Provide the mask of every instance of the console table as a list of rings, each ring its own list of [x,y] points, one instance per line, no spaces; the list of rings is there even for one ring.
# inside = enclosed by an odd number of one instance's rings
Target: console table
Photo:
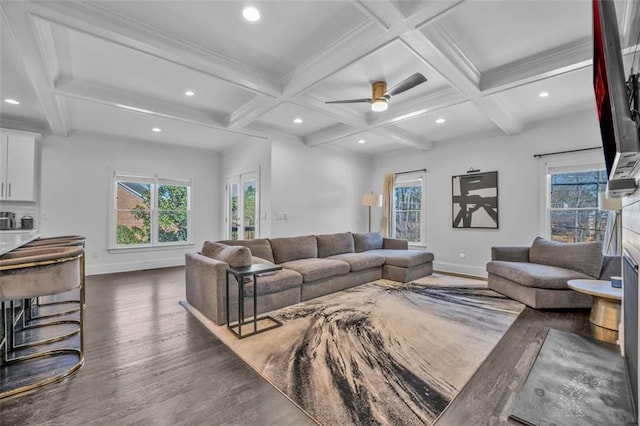
[[[595,325],[611,330],[618,331],[619,325],[621,318],[621,309],[622,289],[612,287],[610,281],[604,280],[575,279],[567,282],[568,287],[576,291],[594,296],[590,316],[590,322]]]
[[[226,271],[226,318],[227,328],[238,338],[242,338],[273,329],[282,325],[281,322],[269,316],[257,317],[257,277],[261,274],[282,270],[281,266],[270,264],[254,264],[249,266],[235,268],[229,267]],[[230,324],[229,281],[229,275],[234,276],[238,283],[238,320],[235,325]],[[248,321],[245,320],[244,304],[244,278],[251,276],[253,281],[253,317]],[[258,329],[258,322],[268,320],[272,322],[272,325]],[[252,331],[244,333],[242,331],[243,326],[248,326],[253,323]]]

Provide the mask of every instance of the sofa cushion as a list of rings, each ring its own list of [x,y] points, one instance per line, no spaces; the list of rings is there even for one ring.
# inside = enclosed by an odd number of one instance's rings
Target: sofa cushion
[[[266,259],[256,256],[252,256],[252,264],[274,264],[274,263]]]
[[[341,233],[320,235],[316,235],[318,251],[318,257],[323,258],[338,254],[347,253],[354,253],[354,240],[351,233],[345,232],[347,233]]]
[[[272,274],[270,273],[257,276],[257,295],[272,294],[300,286],[303,281],[303,276],[294,270],[286,269],[282,269]],[[250,277],[249,283],[245,283],[244,289],[246,297],[253,297],[253,281]]]
[[[385,265],[389,265],[407,268],[434,261],[434,257],[432,253],[421,250],[410,250],[379,249],[381,250],[373,250],[367,251],[367,253],[379,255],[385,257]]]
[[[309,258],[305,259],[294,260],[280,264],[284,268],[291,269],[299,273],[303,276],[303,282],[311,282],[330,277],[349,273],[350,267],[348,263],[342,261],[336,260],[313,258]]]
[[[529,262],[539,264],[574,270],[595,278],[599,277],[602,267],[603,258],[601,242],[567,243],[556,242],[537,237],[534,241],[529,252]]]
[[[250,240],[226,240],[218,241],[219,243],[228,245],[233,246],[243,246],[248,247],[252,255],[265,259],[271,262],[275,262],[274,261],[272,250],[270,242],[268,239],[254,239]]]
[[[355,252],[360,252],[368,250],[382,249],[383,245],[383,238],[380,232],[371,232],[369,233],[360,234],[356,233],[352,233],[353,237],[355,246]]]
[[[228,263],[230,267],[240,267],[252,265],[251,252],[247,247],[241,246],[231,246],[215,242],[205,241],[201,251],[202,255]]]
[[[489,273],[509,280],[524,286],[538,288],[562,290],[569,289],[567,281],[573,279],[592,279],[593,277],[579,272],[554,266],[544,265],[533,263],[518,262],[498,261],[492,261],[488,263],[486,268]]]
[[[327,259],[338,260],[346,262],[349,264],[351,272],[356,272],[376,267],[381,267],[385,262],[385,258],[382,256],[364,252],[366,253],[343,253],[327,257]]]
[[[315,236],[303,236],[299,237],[275,238],[270,239],[275,263],[279,264],[300,259],[317,258],[318,254],[317,244]]]

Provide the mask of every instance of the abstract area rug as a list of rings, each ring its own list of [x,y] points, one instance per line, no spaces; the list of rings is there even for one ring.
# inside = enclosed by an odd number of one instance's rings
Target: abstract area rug
[[[432,424],[475,372],[523,309],[523,305],[488,289],[483,281],[434,274],[409,284],[380,280],[271,312],[271,316],[281,321],[284,326],[239,341],[223,326],[217,326],[187,304],[184,305],[211,331],[265,378],[318,422],[323,425]]]
[[[527,425],[561,425],[565,426],[610,425],[635,425],[634,412],[623,359],[619,354],[615,345],[599,342],[589,338],[571,333],[550,329],[527,379],[513,406],[511,418]]]

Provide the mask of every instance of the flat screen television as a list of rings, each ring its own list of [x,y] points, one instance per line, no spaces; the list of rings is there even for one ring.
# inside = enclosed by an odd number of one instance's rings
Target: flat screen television
[[[593,71],[594,78],[593,82],[602,140],[604,154],[609,180],[623,179],[633,177],[640,167],[640,127],[638,121],[634,121],[630,106],[630,94],[627,88],[614,1],[608,0],[593,0],[593,38],[594,44]]]

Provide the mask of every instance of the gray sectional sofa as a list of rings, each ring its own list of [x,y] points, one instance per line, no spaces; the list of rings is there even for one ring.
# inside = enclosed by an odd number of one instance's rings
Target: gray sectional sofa
[[[572,308],[590,308],[592,303],[592,297],[568,288],[567,281],[573,279],[598,279],[609,280],[611,276],[620,275],[621,267],[621,260],[619,256],[603,256],[601,242],[571,243],[561,243],[537,237],[531,247],[492,247],[492,260],[485,266],[488,273],[488,287],[507,296],[537,309]]]
[[[186,297],[189,304],[217,324],[224,324],[226,320],[226,271],[228,267],[239,267],[257,263],[271,263],[283,266],[282,270],[258,277],[257,296],[258,313],[262,313],[382,278],[404,282],[432,274],[434,254],[420,250],[409,250],[407,240],[383,238],[380,233],[346,233],[280,238],[205,242],[201,253],[186,253]],[[236,279],[230,276],[229,302],[232,307],[238,306],[238,291]],[[252,312],[253,282],[245,282],[245,312]],[[237,308],[230,310],[230,320],[234,322],[237,318]]]

